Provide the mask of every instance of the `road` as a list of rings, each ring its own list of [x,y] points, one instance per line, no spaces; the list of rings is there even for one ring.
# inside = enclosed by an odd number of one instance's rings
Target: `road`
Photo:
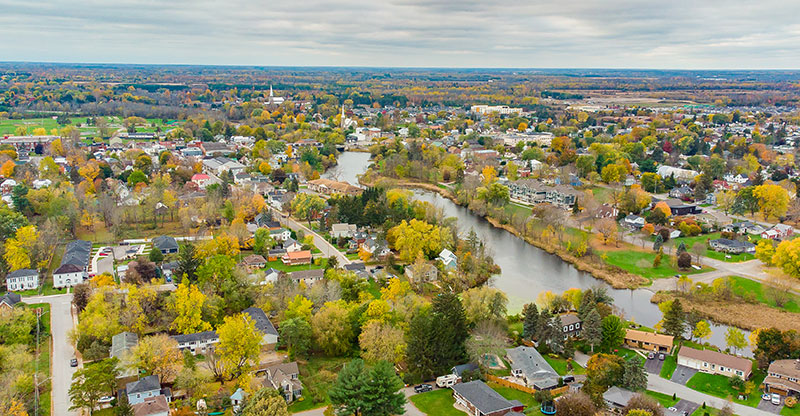
[[[650,390],[669,395],[675,394],[682,399],[701,404],[705,402],[709,406],[719,409],[730,403],[735,414],[741,416],[768,416],[773,414],[771,413],[751,407],[729,402],[723,399],[698,392],[687,387],[662,378],[657,375],[652,374],[648,374],[648,390]]]
[[[410,400],[407,400],[405,406],[405,411],[404,416],[427,416],[418,409],[417,409]],[[325,411],[326,407],[319,408],[306,411],[293,414],[293,416],[323,416]],[[407,387],[402,390],[407,399],[411,396],[415,394],[412,387]]]
[[[38,303],[47,303],[51,304],[50,318],[52,337],[51,375],[52,397],[52,415],[63,415],[78,416],[77,412],[67,410],[71,405],[68,394],[72,376],[76,369],[69,366],[69,362],[75,355],[75,351],[68,339],[68,334],[75,324],[72,313],[72,294],[27,297],[22,299],[25,303],[31,304]]]
[[[279,218],[282,225],[286,226],[295,231],[302,230],[307,235],[313,235],[314,239],[314,245],[327,257],[334,255],[337,257],[339,266],[343,266],[351,263],[351,260],[347,258],[345,254],[339,251],[337,248],[327,241],[321,236],[301,223],[296,221],[289,217],[283,217],[282,213],[271,207],[269,208],[276,214],[274,218]]]

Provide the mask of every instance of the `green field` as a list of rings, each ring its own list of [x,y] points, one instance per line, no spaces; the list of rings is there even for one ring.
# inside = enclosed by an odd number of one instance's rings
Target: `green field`
[[[609,251],[603,253],[606,263],[616,266],[628,272],[642,276],[651,280],[655,279],[671,277],[677,274],[692,274],[709,272],[715,269],[706,266],[700,271],[693,269],[682,271],[672,267],[668,256],[664,256],[661,263],[658,267],[654,268],[653,264],[656,254],[655,252],[650,252],[627,250],[620,250],[616,251]]]
[[[266,269],[271,268],[280,271],[290,272],[302,270],[308,270],[324,268],[327,264],[328,258],[321,258],[319,259],[314,259],[313,264],[307,265],[286,265],[280,260],[268,262],[266,265]]]
[[[563,358],[550,356],[549,355],[542,356],[560,376],[571,374],[585,374],[585,369],[575,362],[572,362],[572,369],[570,372],[567,368],[567,360]]]
[[[672,375],[677,367],[677,359],[675,355],[666,355],[664,362],[660,371],[660,377],[667,379],[671,379]]]
[[[453,407],[455,401],[452,395],[452,390],[448,389],[440,389],[411,396],[410,400],[419,410],[427,415],[434,416],[464,416],[465,413]]]
[[[26,128],[26,134],[32,134],[35,129],[40,128],[44,128],[49,135],[53,129],[59,129],[67,126],[59,125],[54,117],[41,117],[39,118],[13,119],[0,119],[0,135],[15,135],[17,128],[22,127]],[[146,119],[147,124],[137,126],[137,132],[155,132],[160,128],[162,133],[182,124],[176,120],[169,120],[166,124],[160,119]],[[77,126],[83,136],[88,136],[99,135],[99,129],[93,125],[87,125],[87,117],[70,117],[71,122],[70,125]],[[108,123],[109,132],[113,132],[123,127],[121,117],[105,117]]]
[[[718,260],[729,262],[739,262],[751,260],[755,258],[753,254],[744,253],[742,254],[729,254],[710,250],[706,245],[706,241],[721,238],[721,233],[719,232],[709,234],[690,237],[680,237],[672,240],[675,248],[682,242],[684,243],[689,253],[694,255],[692,249],[693,245],[699,242],[704,246],[704,251],[700,255]],[[755,244],[761,237],[756,236],[750,236],[751,242]],[[726,258],[726,256],[730,256],[732,258]]]
[[[753,392],[747,400],[738,400],[738,392],[730,387],[730,382],[729,378],[721,375],[715,375],[699,372],[690,378],[686,385],[691,389],[717,397],[725,399],[731,399],[736,403],[752,407],[756,407],[761,399],[758,387],[764,379],[766,374],[763,371],[755,370],[750,380],[756,387]]]
[[[542,415],[540,408],[540,404],[535,400],[533,395],[525,392],[502,386],[496,383],[489,382],[488,385],[505,398],[509,400],[518,400],[525,405],[524,413],[527,415]]]
[[[640,364],[644,365],[646,358],[640,354],[633,350],[626,348],[622,347],[618,347],[614,352],[614,354],[621,357],[626,360],[633,359],[640,361]]]
[[[800,296],[794,295],[790,295],[791,300],[783,305],[782,307],[778,307],[776,303],[765,294],[765,289],[763,284],[759,282],[736,276],[730,276],[729,278],[735,294],[746,299],[752,297],[758,302],[774,308],[782,309],[794,313],[800,313]]]
[[[645,395],[646,395],[658,401],[663,407],[667,408],[675,405],[681,398],[674,399],[669,395],[647,390],[649,391],[645,391]]]
[[[609,188],[597,186],[590,189],[597,202],[601,204],[610,202],[610,197],[612,190]]]
[[[517,215],[522,215],[525,217],[531,216],[532,209],[529,207],[520,205],[513,203],[509,203],[504,206],[505,213],[510,216]]]

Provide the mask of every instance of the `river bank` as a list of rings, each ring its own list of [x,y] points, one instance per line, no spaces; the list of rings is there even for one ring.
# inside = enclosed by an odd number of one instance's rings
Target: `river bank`
[[[758,303],[737,302],[728,300],[723,302],[710,300],[706,301],[674,292],[658,291],[650,300],[655,304],[679,298],[684,310],[696,310],[704,318],[719,323],[749,330],[774,327],[783,330],[787,330],[800,328],[800,314],[781,310]]]
[[[650,283],[648,279],[605,264],[590,256],[578,257],[564,249],[537,239],[526,236],[509,224],[504,224],[495,218],[487,215],[480,216],[494,227],[506,231],[528,243],[573,265],[578,270],[589,273],[594,277],[604,281],[616,289],[634,289],[646,286]],[[462,206],[451,190],[429,183],[406,181],[385,177],[380,177],[370,183],[364,185],[371,186],[381,184],[404,188],[415,188],[438,193],[441,196],[448,199],[457,205]]]

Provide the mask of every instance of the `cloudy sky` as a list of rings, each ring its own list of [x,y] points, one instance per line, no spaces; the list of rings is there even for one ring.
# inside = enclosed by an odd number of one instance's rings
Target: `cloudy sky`
[[[85,62],[250,65],[300,65],[430,67],[635,68],[740,69],[800,68],[800,2],[780,0],[499,0],[43,0],[0,0],[0,61]]]

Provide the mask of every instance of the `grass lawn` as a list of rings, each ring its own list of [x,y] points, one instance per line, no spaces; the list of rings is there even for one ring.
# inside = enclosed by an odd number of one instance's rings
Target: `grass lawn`
[[[719,232],[709,234],[690,237],[680,237],[673,240],[676,248],[682,241],[691,255],[694,254],[692,247],[699,242],[704,246],[704,251],[700,254],[703,256],[727,262],[739,262],[751,260],[755,258],[753,254],[744,253],[740,254],[730,254],[718,252],[711,250],[706,247],[706,241],[721,238],[721,233]],[[750,236],[750,241],[754,243],[761,237]],[[726,256],[730,256],[732,258],[726,258]]]
[[[345,255],[346,258],[350,260],[359,260],[359,256],[357,252],[355,253],[350,253]]]
[[[366,290],[376,299],[380,299],[381,295],[380,289],[377,282],[375,280],[371,279],[369,281],[369,286]]]
[[[94,416],[113,416],[114,414],[114,408],[112,407],[111,407],[99,410],[95,410],[92,414]]]
[[[514,215],[522,215],[526,217],[531,216],[532,208],[524,206],[513,203],[509,203],[504,206],[505,213],[511,216]]]
[[[520,321],[518,322],[512,323],[508,325],[508,331],[509,335],[517,334],[521,336],[523,332],[523,323],[524,322]]]
[[[746,298],[753,296],[759,302],[768,306],[785,310],[794,313],[800,313],[800,296],[790,295],[792,300],[783,305],[783,307],[778,307],[776,303],[765,295],[764,290],[764,285],[759,282],[736,276],[730,276],[729,278],[731,282],[734,294]]]
[[[677,367],[677,360],[675,355],[666,355],[664,362],[660,371],[660,377],[667,379],[671,379],[672,375]]]
[[[525,409],[524,413],[527,415],[542,415],[539,402],[535,400],[533,395],[531,394],[500,385],[496,383],[489,382],[488,385],[508,400],[518,400],[525,405]]]
[[[656,253],[650,252],[627,250],[619,250],[617,251],[609,251],[602,253],[605,258],[606,263],[620,268],[628,272],[642,276],[651,280],[655,279],[671,277],[677,274],[693,274],[698,272],[692,268],[688,271],[679,271],[671,266],[669,257],[665,256],[659,266],[654,268],[653,263]],[[706,267],[703,272],[709,271],[714,269]]]
[[[785,406],[784,406],[780,412],[780,415],[789,416],[800,416],[800,405],[796,405],[794,408],[789,408]]]
[[[703,373],[697,373],[689,379],[686,385],[694,390],[725,399],[731,399],[736,403],[752,407],[756,407],[761,399],[758,388],[765,376],[765,372],[756,370],[750,379],[756,387],[756,388],[747,400],[738,400],[738,392],[730,387],[729,378],[721,375],[715,375]]]
[[[465,413],[453,407],[455,401],[452,395],[452,390],[448,389],[442,389],[414,395],[410,397],[410,401],[422,412],[431,416],[464,416]]]
[[[568,374],[585,374],[585,369],[575,362],[572,362],[572,371],[568,370],[567,365],[567,360],[563,358],[550,356],[551,355],[545,355],[544,358],[558,374],[562,376]]]
[[[672,396],[665,394],[648,390],[644,394],[653,398],[659,402],[663,407],[667,408],[675,405],[680,399],[680,398],[673,400]]]
[[[612,191],[610,188],[596,186],[590,189],[597,202],[602,203],[600,204],[609,202],[609,198]]]
[[[289,407],[290,414],[316,408],[327,406],[329,403],[327,392],[345,363],[350,360],[347,358],[329,358],[313,356],[306,361],[298,360],[300,371],[300,378],[303,382],[304,388],[302,401],[295,401]]]
[[[284,264],[281,260],[271,261],[273,262],[267,262],[265,269],[272,268],[279,271],[291,272],[301,270],[310,270],[315,269],[324,268],[327,263],[328,259],[326,258],[321,258],[313,261],[313,264],[307,265],[288,265]]]
[[[637,359],[642,366],[646,359],[640,354],[633,350],[622,347],[620,347],[615,350],[614,354],[624,358],[626,360],[633,358]]]

